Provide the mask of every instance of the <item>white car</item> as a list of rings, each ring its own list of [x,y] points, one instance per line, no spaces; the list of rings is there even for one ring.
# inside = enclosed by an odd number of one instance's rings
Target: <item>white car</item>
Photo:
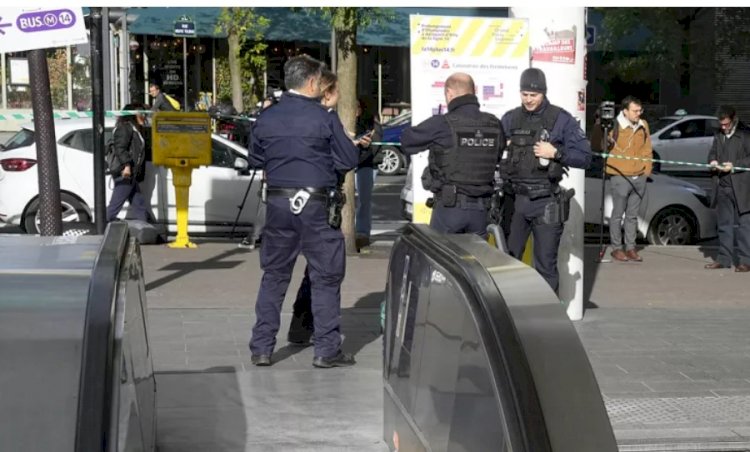
[[[249,168],[246,149],[213,133],[212,138],[212,165],[193,170],[191,187],[189,191],[188,230],[194,233],[217,233],[231,230],[246,194],[246,200],[237,224],[238,232],[254,223],[258,208],[260,183],[263,171]],[[24,127],[0,147],[0,221],[20,225],[27,233],[38,233],[39,211],[37,156],[33,123]],[[93,131],[91,119],[68,119],[55,121],[63,221],[89,222],[94,218]],[[156,167],[147,161],[145,179],[141,184],[142,191],[151,204],[151,211],[157,224],[165,225],[171,231],[176,230],[176,203],[171,171],[163,167]],[[105,123],[105,143],[111,136],[115,119],[106,118]],[[107,201],[111,196],[113,183],[108,175],[105,180]],[[127,216],[124,208],[119,217]]]
[[[649,178],[645,197],[641,204],[638,219],[638,233],[650,243],[657,245],[684,245],[716,236],[716,214],[714,209],[709,208],[710,201],[705,191],[698,186],[664,174],[654,173]],[[600,224],[601,214],[601,158],[594,158],[590,169],[586,171],[585,188],[585,223]],[[411,172],[410,168],[405,185],[401,192],[402,212],[406,218],[411,218],[413,211],[412,201]],[[612,209],[612,203],[608,180],[605,189],[605,224],[608,224]]]
[[[650,126],[652,143],[655,157],[659,159],[705,164],[712,144],[714,135],[719,128],[719,121],[715,116],[695,115],[675,115],[663,117]],[[660,172],[699,173],[707,173],[707,169],[690,166],[662,163],[660,167]]]

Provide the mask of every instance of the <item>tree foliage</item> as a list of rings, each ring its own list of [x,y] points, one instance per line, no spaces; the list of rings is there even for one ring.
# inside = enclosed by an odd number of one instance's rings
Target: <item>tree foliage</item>
[[[334,7],[322,7],[323,16],[328,18],[335,33],[337,60],[336,68],[339,81],[339,88],[340,98],[337,110],[344,126],[347,130],[354,131],[356,122],[357,98],[357,63],[356,40],[358,29],[375,22],[387,20],[392,17],[392,12],[386,9],[378,8]],[[344,207],[342,215],[342,230],[344,234],[347,253],[353,253],[357,251],[356,247],[354,221],[354,201],[355,197],[353,172],[349,172],[346,177],[344,186],[347,202]]]
[[[727,49],[731,56],[746,55],[750,52],[750,9],[741,8],[679,7],[675,8],[595,8],[603,17],[600,47],[604,52],[605,69],[624,80],[636,82],[656,79],[666,70],[677,71],[681,83],[687,83],[691,72],[698,70],[709,70],[717,74],[718,82],[726,68],[721,59],[712,58],[715,49]],[[617,44],[627,38],[639,35],[645,36],[642,46],[634,52],[615,52]]]
[[[255,8],[237,7],[223,7],[219,16],[215,31],[217,33],[226,33],[229,45],[229,54],[226,66],[229,72],[229,86],[220,85],[221,98],[230,93],[233,103],[238,110],[243,110],[246,103],[251,105],[263,96],[263,86],[259,82],[266,67],[265,51],[268,45],[263,41],[264,34],[270,23],[269,19],[256,12]]]
[[[52,103],[53,109],[67,109],[67,97],[68,87],[67,78],[68,74],[67,59],[67,53],[66,48],[58,48],[48,53],[47,58]]]

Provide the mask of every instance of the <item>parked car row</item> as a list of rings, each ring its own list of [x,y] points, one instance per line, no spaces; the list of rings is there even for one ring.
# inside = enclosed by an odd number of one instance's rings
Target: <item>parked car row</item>
[[[716,210],[709,208],[709,198],[706,192],[698,186],[665,174],[655,173],[649,177],[646,193],[638,214],[638,234],[653,245],[685,245],[716,236]],[[602,185],[601,172],[602,158],[595,157],[590,168],[586,171],[585,188],[585,223],[601,225],[601,205]],[[411,220],[413,213],[413,194],[410,167],[406,182],[401,192],[402,215]],[[612,208],[612,200],[607,179],[605,188],[604,223],[608,226]]]
[[[189,197],[188,219],[190,232],[221,232],[231,229],[245,194],[249,192],[237,224],[241,228],[254,223],[259,201],[258,193],[263,172],[249,167],[246,148],[213,133],[212,138],[212,162],[210,166],[197,168],[193,171]],[[0,148],[0,221],[18,225],[29,234],[39,231],[39,211],[37,151],[34,136],[34,124],[27,124]],[[64,221],[88,222],[93,218],[93,196],[94,188],[93,165],[93,132],[91,119],[68,119],[55,122],[62,208]],[[156,167],[147,162],[145,180],[141,186],[145,196],[151,201],[152,213],[156,223],[165,225],[171,231],[176,231],[176,203],[171,171],[163,167]],[[111,136],[115,119],[106,118],[105,123],[105,143]],[[111,178],[106,176],[106,197],[110,199],[113,185]],[[248,192],[248,185],[252,182],[253,186]],[[119,215],[125,218],[126,210]]]

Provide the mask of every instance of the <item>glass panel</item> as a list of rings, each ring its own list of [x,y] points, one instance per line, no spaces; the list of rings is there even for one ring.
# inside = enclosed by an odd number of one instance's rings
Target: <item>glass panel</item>
[[[22,129],[15,134],[4,143],[0,151],[5,151],[22,147],[29,146],[33,144],[35,140],[34,133],[30,130],[26,129]]]

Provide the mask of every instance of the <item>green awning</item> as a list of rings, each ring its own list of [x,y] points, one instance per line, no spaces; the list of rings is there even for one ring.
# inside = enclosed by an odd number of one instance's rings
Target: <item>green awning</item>
[[[460,16],[496,17],[508,17],[508,8],[474,8],[384,8],[392,13],[392,18],[385,23],[372,24],[358,32],[357,41],[359,45],[409,47],[409,14]],[[255,8],[257,12],[270,20],[270,24],[265,34],[265,39],[271,41],[298,41],[326,43],[330,42],[331,32],[329,21],[323,16],[319,8]],[[130,8],[127,14],[138,15],[137,19],[129,27],[129,32],[135,34],[174,36],[174,23],[182,16],[189,16],[195,24],[196,36],[222,38],[226,35],[215,32],[215,26],[222,8],[194,7],[156,7],[152,8]]]

